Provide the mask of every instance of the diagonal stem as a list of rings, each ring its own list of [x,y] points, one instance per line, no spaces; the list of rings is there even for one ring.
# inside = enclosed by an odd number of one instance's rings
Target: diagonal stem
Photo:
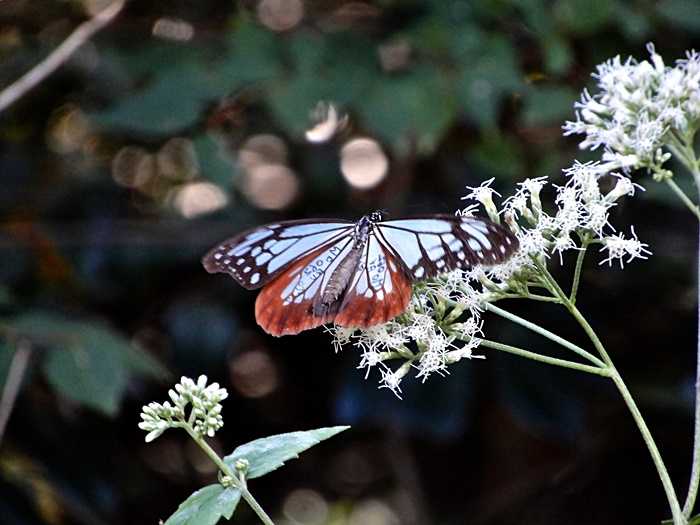
[[[16,349],[9,368],[0,400],[0,443],[1,443],[11,414],[19,392],[20,387],[32,353],[32,349],[28,341],[21,339],[16,342]]]
[[[599,368],[605,368],[607,364],[602,361],[582,348],[559,336],[539,326],[516,315],[500,308],[491,303],[486,303],[485,309],[524,327],[549,339],[572,351],[591,362]]]
[[[205,439],[197,434],[189,423],[183,422],[177,426],[185,429],[190,436],[204,452],[217,466],[223,473],[231,479],[231,483],[240,491],[243,498],[265,525],[274,525],[274,523],[264,510],[251,494],[246,485],[244,480],[239,479],[233,471],[208,444]]]
[[[582,246],[578,253],[576,263],[574,275],[570,294],[569,299],[571,303],[575,304],[578,290],[581,278],[583,263],[587,252],[588,244],[588,239],[583,237],[582,242]]]
[[[111,22],[123,8],[125,0],[114,0],[111,4],[90,19],[84,22],[74,30],[72,34],[67,38],[41,62],[13,83],[0,92],[0,112],[7,108],[56,70],[72,56],[75,51],[97,32]]]
[[[606,377],[610,377],[610,371],[606,368],[595,367],[575,362],[551,357],[533,352],[513,346],[485,339],[482,339],[479,346],[490,348],[548,364],[585,372]]]

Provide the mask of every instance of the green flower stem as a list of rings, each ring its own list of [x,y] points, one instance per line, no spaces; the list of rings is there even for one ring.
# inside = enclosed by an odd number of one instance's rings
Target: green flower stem
[[[696,217],[700,222],[700,209],[686,194],[675,182],[672,178],[666,178],[665,182],[670,188],[680,199],[686,206]]]
[[[700,227],[699,225],[698,242],[698,266],[697,270],[698,280],[698,334],[696,364],[694,431],[693,447],[691,472],[688,491],[683,507],[683,514],[687,519],[691,516],[695,504],[700,483]],[[700,198],[700,167],[692,145],[694,137],[690,136],[684,141],[675,141],[684,152],[682,153],[672,150],[693,176]],[[700,221],[700,212],[697,207],[677,185],[670,179],[666,179],[667,183],[678,196],[691,210]]]
[[[687,519],[682,511],[669,475],[655,442],[634,400],[617,370],[613,366],[611,377],[620,392],[640,431],[654,462],[668,500],[673,518],[674,525],[683,525],[687,524]]]
[[[495,295],[495,299],[526,299],[538,301],[543,302],[551,302],[560,303],[560,300],[556,297],[554,297],[528,293],[527,295],[517,294],[508,294],[500,293]]]
[[[676,493],[665,465],[655,442],[647,425],[627,387],[597,335],[590,325],[573,303],[565,301],[565,306],[584,330],[607,365],[612,379],[622,396],[634,420],[651,455],[667,497],[673,518],[674,525],[685,525],[687,521],[681,510]]]
[[[572,351],[591,362],[599,368],[605,368],[607,364],[596,357],[578,346],[547,330],[510,312],[502,309],[491,303],[486,303],[485,309],[494,313],[524,327],[549,339]]]
[[[575,269],[569,300],[573,304],[575,304],[578,290],[580,282],[582,271],[583,262],[587,251],[588,244],[588,240],[584,237],[582,240],[582,246],[578,254],[576,262]]]
[[[191,425],[185,422],[181,422],[178,426],[185,429],[190,436],[205,453],[217,466],[223,473],[231,479],[231,484],[241,492],[241,495],[260,519],[265,525],[274,525],[274,523],[248,490],[244,480],[239,479],[235,472],[229,467],[209,445],[204,438],[198,435],[194,430]]]
[[[610,372],[607,367],[596,367],[575,362],[551,357],[529,351],[513,346],[485,339],[482,339],[480,345],[481,346],[513,354],[526,358],[548,364],[576,370],[598,375],[606,377],[610,377]]]

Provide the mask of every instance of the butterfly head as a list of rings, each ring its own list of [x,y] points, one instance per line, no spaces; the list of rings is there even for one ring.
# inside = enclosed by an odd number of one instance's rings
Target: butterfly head
[[[384,213],[382,210],[378,210],[373,212],[369,215],[369,218],[370,222],[374,223],[382,221],[384,217]]]

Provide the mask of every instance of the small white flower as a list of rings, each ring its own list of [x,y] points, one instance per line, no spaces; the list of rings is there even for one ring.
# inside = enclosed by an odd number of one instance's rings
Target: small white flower
[[[624,175],[617,173],[611,173],[611,175],[617,179],[616,185],[605,197],[606,200],[610,202],[616,202],[619,198],[627,196],[633,196],[637,188],[642,191],[646,190],[640,185],[632,182],[630,178]]]
[[[604,239],[604,245],[600,252],[608,250],[608,257],[599,263],[601,264],[608,263],[610,266],[614,260],[618,260],[622,269],[625,262],[629,264],[634,258],[645,259],[652,253],[647,249],[648,245],[639,241],[633,227],[631,227],[632,238],[625,238],[623,234],[612,235]],[[624,261],[625,256],[629,258]]]
[[[380,371],[382,375],[381,380],[381,384],[379,388],[387,388],[393,392],[400,400],[401,398],[401,390],[400,386],[403,376],[397,371],[395,372],[389,369]]]
[[[460,199],[463,200],[473,200],[482,204],[490,219],[495,222],[499,222],[497,209],[493,199],[493,194],[500,196],[491,186],[495,179],[491,178],[475,188],[467,186],[467,189],[471,191]]]

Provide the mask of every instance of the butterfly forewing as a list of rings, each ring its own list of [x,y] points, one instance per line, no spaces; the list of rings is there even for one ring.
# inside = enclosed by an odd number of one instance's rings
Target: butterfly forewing
[[[383,221],[376,224],[377,235],[383,240],[403,263],[407,271],[413,280],[428,278],[458,268],[467,268],[477,264],[490,265],[497,264],[507,259],[519,246],[514,235],[504,228],[496,224],[478,219],[447,215],[435,215],[433,216]]]
[[[202,260],[205,269],[211,273],[221,272],[231,274],[244,288],[253,289],[262,287],[273,279],[290,265],[323,246],[332,244],[343,236],[351,238],[353,223],[337,220],[318,219],[314,220],[288,221],[255,228],[225,241],[213,248]]]

